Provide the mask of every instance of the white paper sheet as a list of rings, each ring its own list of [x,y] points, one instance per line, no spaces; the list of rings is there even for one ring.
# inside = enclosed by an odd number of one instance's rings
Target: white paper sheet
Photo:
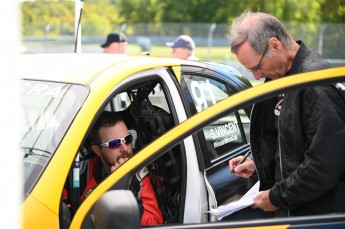
[[[254,204],[253,198],[259,193],[259,180],[242,198],[236,201],[232,202],[228,204],[219,206],[218,208],[212,209],[208,212],[217,217],[218,220],[220,220],[224,217],[242,209],[246,207],[250,206]]]

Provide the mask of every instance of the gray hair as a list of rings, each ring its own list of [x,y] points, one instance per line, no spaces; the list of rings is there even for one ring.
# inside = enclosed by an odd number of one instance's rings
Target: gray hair
[[[231,52],[236,54],[240,46],[247,41],[257,54],[263,54],[266,47],[270,38],[273,37],[277,38],[282,44],[286,48],[290,48],[293,39],[287,31],[281,22],[275,17],[269,14],[265,13],[258,12],[254,13],[248,10],[233,20],[230,32],[229,33],[229,37],[231,45]]]

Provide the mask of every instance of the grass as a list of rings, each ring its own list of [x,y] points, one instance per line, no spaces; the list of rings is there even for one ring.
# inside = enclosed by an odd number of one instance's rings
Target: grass
[[[236,61],[234,54],[230,53],[230,48],[228,47],[213,47],[209,49],[207,48],[209,47],[196,47],[195,53],[194,54],[201,60],[207,60],[221,63],[225,63],[231,61]],[[152,46],[151,47],[150,54],[153,56],[166,57],[170,57],[171,55],[171,48],[170,48],[166,46],[158,46],[154,45]],[[138,53],[142,52],[142,51],[139,46],[132,44],[128,44],[127,51],[127,53]]]

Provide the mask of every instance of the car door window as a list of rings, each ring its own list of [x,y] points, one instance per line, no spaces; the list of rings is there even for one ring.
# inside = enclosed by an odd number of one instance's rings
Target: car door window
[[[246,143],[249,143],[250,141],[250,136],[249,132],[250,124],[250,119],[248,115],[247,114],[244,109],[240,109],[238,110],[240,121],[241,119],[241,123],[243,128],[244,134],[246,138]]]
[[[250,187],[255,180],[242,181],[233,176],[229,176],[228,160],[236,155],[241,154],[249,149],[249,125],[248,108],[241,109],[226,115],[205,126],[196,134],[200,147],[200,152],[199,156],[203,158],[200,161],[201,168],[205,170],[205,183],[208,183],[207,188],[210,200],[209,207],[218,203],[223,203],[235,197],[240,192],[237,190],[229,190],[228,186],[232,188],[234,183],[237,183],[244,187]],[[200,112],[222,100],[223,100],[236,93],[236,86],[229,81],[225,82],[215,73],[210,72],[203,75],[198,73],[190,74],[184,74],[183,79],[188,90],[184,90],[185,95],[192,114]]]
[[[185,81],[193,100],[194,104],[196,108],[197,112],[199,112],[216,103],[228,97],[226,86],[224,84],[205,76],[191,75],[183,75]]]
[[[249,125],[249,119],[244,110],[240,110],[220,119],[213,123],[203,128],[203,134],[205,137],[207,148],[207,153],[209,157],[209,160],[213,160],[247,143],[248,141]],[[183,76],[194,104],[197,112],[200,112],[210,106],[228,97],[232,92],[226,87],[225,83],[219,81],[208,76],[184,74]],[[246,125],[242,127],[242,123]]]

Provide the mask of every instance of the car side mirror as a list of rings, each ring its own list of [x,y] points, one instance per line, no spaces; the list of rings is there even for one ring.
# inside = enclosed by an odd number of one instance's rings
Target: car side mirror
[[[135,229],[140,228],[140,217],[138,203],[131,190],[111,190],[102,195],[95,205],[94,213],[91,218],[93,224],[96,229],[120,228],[129,229]]]

